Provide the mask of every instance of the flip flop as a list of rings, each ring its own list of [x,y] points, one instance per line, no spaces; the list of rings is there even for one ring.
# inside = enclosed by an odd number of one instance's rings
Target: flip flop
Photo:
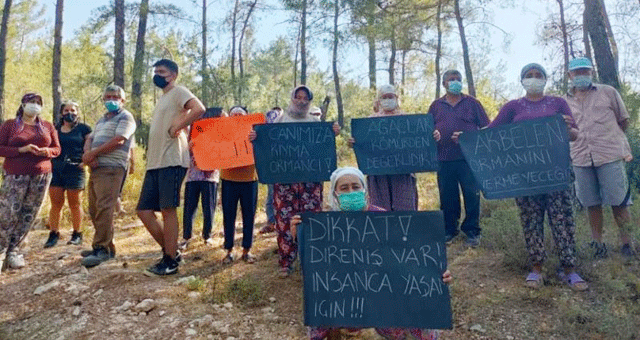
[[[234,257],[232,253],[228,253],[222,261],[223,264],[230,264],[234,261]]]
[[[588,289],[588,285],[585,280],[580,277],[576,272],[572,272],[567,275],[563,270],[558,271],[558,276],[559,280],[567,284],[572,290],[577,291],[583,291]]]
[[[541,274],[539,273],[534,272],[530,272],[526,278],[525,285],[530,288],[534,289],[538,289],[543,286],[544,282],[544,280]]]
[[[241,259],[245,262],[249,264],[252,264],[256,262],[256,257],[253,255],[249,253],[248,253],[241,255]]]

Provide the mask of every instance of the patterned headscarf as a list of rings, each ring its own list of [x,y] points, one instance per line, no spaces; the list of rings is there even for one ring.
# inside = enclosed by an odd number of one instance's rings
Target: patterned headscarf
[[[43,99],[41,95],[37,93],[33,92],[29,92],[24,94],[21,100],[21,104],[18,109],[16,113],[16,133],[20,133],[24,128],[23,116],[24,112],[22,103],[24,104],[34,99],[35,98],[39,99],[41,107],[43,104]],[[41,117],[36,117],[36,127],[39,133],[43,133],[44,127],[41,121]]]

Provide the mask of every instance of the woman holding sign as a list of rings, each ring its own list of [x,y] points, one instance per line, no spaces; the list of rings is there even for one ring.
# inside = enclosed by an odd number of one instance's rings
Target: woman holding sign
[[[416,178],[414,174],[398,174],[394,175],[368,175],[367,180],[371,203],[388,211],[413,211],[417,210],[418,204],[418,196],[416,182]],[[397,95],[394,86],[390,85],[384,85],[380,87],[378,97],[374,105],[374,113],[369,117],[381,117],[393,115],[400,115],[405,113],[400,109]],[[351,137],[348,142],[352,146],[356,141]]]
[[[279,277],[285,278],[289,276],[292,270],[294,262],[297,256],[298,241],[292,235],[290,229],[290,220],[293,215],[305,212],[319,212],[322,208],[322,195],[323,187],[321,182],[302,182],[298,183],[274,183],[274,203],[278,248],[280,259]],[[276,119],[274,123],[291,123],[320,122],[320,118],[310,114],[310,103],[313,98],[313,94],[307,86],[301,85],[292,90],[291,101],[285,112]],[[333,128],[335,135],[339,134],[340,126],[335,122]],[[249,140],[255,140],[256,132],[252,130],[249,135]]]
[[[565,190],[544,194],[515,198],[520,211],[520,216],[527,248],[532,268],[526,279],[526,286],[536,289],[543,286],[542,265],[546,257],[544,246],[544,216],[546,212],[560,258],[560,263],[563,269],[558,272],[559,279],[567,284],[571,289],[580,291],[588,288],[587,283],[573,270],[576,262],[574,233],[575,227],[569,190]],[[521,82],[526,92],[524,97],[509,102],[501,108],[497,117],[489,126],[489,128],[510,123],[561,114],[566,122],[570,140],[576,140],[578,131],[573,119],[568,105],[564,99],[557,97],[543,95],[547,77],[545,69],[539,64],[532,63],[525,66],[521,72]]]
[[[243,239],[242,243],[243,249],[242,260],[248,263],[253,263],[257,260],[250,252],[253,236],[254,221],[257,204],[258,185],[256,169],[254,164],[246,166],[221,170],[221,197],[223,213],[223,220],[225,240],[224,247],[227,251],[227,254],[223,260],[223,264],[231,264],[234,260],[234,256],[232,252],[234,243],[235,224],[238,200],[240,203],[242,212],[243,230]],[[247,115],[246,108],[239,106],[235,106],[230,109],[229,114],[230,117],[235,117]]]
[[[351,167],[337,168],[331,175],[331,192],[329,200],[332,211],[385,211],[385,210],[369,203],[367,192],[367,186],[364,175],[359,169]],[[386,339],[406,339],[409,334],[418,340],[437,339],[437,331],[423,329],[378,328],[375,330]],[[352,335],[360,330],[351,328],[345,329],[309,327],[308,331],[309,339],[315,340],[328,339],[332,339],[335,333],[346,332]],[[296,236],[297,227],[301,222],[301,217],[297,215],[291,219],[291,228],[293,236]],[[452,281],[452,276],[447,269],[442,276],[443,282],[448,283]]]

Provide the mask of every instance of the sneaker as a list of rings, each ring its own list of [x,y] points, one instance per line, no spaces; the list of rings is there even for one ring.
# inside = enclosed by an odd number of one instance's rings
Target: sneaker
[[[453,241],[457,235],[458,234],[454,235],[447,235],[449,234],[445,235],[445,244],[448,245],[452,244],[453,242]]]
[[[480,241],[482,237],[481,235],[476,235],[478,236],[471,237],[467,237],[466,243],[465,243],[467,247],[474,248],[478,247],[480,245]]]
[[[6,254],[3,252],[1,253],[0,254],[0,274],[1,274],[4,268]]]
[[[600,243],[594,240],[588,244],[593,251],[593,255],[594,259],[603,259],[608,257],[608,251],[605,243],[604,242]]]
[[[23,255],[18,253],[14,251],[10,252],[8,252],[6,256],[7,267],[14,269],[16,269],[23,268],[26,264]]]
[[[620,251],[623,256],[630,258],[632,258],[636,256],[636,253],[631,244],[627,243],[622,246]]]
[[[175,261],[179,263],[182,262],[182,252],[181,254],[180,250],[177,250],[176,254]]]
[[[204,240],[205,245],[209,246],[213,246],[214,244],[214,240],[210,237]]]
[[[94,254],[94,250],[92,249],[88,250],[82,250],[80,253],[80,255],[84,258]]]
[[[163,276],[166,275],[176,274],[178,270],[179,263],[175,260],[166,255],[165,254],[159,262],[147,269],[147,272],[157,275]]]
[[[83,237],[81,232],[76,232],[75,230],[72,234],[71,238],[67,243],[67,244],[74,245],[81,245]]]
[[[80,261],[82,265],[88,268],[94,267],[100,264],[113,258],[112,254],[108,250],[104,248],[100,247],[93,250],[92,254],[85,257]]]
[[[60,234],[59,233],[59,232],[54,231],[50,231],[49,237],[48,238],[44,245],[44,248],[50,248],[56,245],[59,239]]]

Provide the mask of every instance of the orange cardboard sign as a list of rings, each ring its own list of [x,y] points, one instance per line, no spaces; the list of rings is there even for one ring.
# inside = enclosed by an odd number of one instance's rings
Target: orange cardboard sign
[[[252,143],[248,139],[248,135],[251,130],[253,125],[266,123],[264,115],[259,113],[244,116],[211,118],[200,120],[193,123],[191,134],[192,146],[192,150],[197,167],[202,170],[209,171],[217,169],[225,169],[239,167],[254,164],[253,149]]]

